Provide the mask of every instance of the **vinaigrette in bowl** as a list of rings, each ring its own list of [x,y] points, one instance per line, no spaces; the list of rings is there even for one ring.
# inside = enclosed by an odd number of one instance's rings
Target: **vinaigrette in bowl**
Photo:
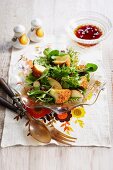
[[[67,28],[67,32],[71,39],[78,43],[80,45],[87,47],[93,46],[99,43],[104,40],[104,39],[108,37],[108,36],[111,31],[112,25],[109,19],[103,15],[95,12],[79,12],[81,13],[77,13],[75,18],[70,21]]]

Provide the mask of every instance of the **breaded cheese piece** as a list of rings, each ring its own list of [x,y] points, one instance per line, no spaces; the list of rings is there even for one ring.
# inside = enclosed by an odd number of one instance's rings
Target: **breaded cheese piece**
[[[50,94],[55,100],[56,105],[57,104],[60,104],[64,103],[68,101],[71,95],[71,90],[67,89],[51,89]]]
[[[40,77],[45,70],[46,68],[45,67],[35,63],[32,68],[33,74],[34,76],[39,77]]]

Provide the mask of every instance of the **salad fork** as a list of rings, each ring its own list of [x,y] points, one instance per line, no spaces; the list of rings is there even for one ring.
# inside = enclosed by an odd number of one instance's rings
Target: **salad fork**
[[[61,143],[67,145],[71,145],[70,142],[76,143],[75,142],[77,138],[72,137],[61,132],[54,127],[53,124],[50,124],[50,126],[48,128],[50,132],[50,134],[52,138],[53,139],[59,143]]]

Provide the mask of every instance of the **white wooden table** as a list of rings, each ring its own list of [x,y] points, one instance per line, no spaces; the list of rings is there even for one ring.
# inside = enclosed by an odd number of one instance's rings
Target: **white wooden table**
[[[42,19],[46,28],[47,33],[52,34],[60,34],[64,33],[64,26],[74,15],[76,11],[83,10],[97,11],[106,15],[113,21],[113,0],[102,1],[104,0],[14,0],[0,0],[0,76],[4,77],[7,80],[8,71],[10,60],[11,49],[9,43],[9,42],[13,35],[13,27],[18,24],[24,24],[28,31],[30,24],[31,18],[38,17]],[[15,147],[11,147],[3,149],[0,149],[0,170],[35,170],[33,169],[42,170],[113,170],[113,148],[107,149],[109,148],[89,147],[22,147],[19,146]],[[113,57],[113,32],[108,39],[104,42],[103,55],[105,63],[105,67],[109,70],[108,74],[108,78],[111,79],[113,74],[112,75]],[[111,136],[113,140],[113,134],[112,123],[113,125],[112,99],[110,98],[109,102],[110,112]],[[5,109],[0,106],[0,135],[2,133]],[[0,94],[4,94],[1,90]],[[112,96],[109,94],[110,97]]]

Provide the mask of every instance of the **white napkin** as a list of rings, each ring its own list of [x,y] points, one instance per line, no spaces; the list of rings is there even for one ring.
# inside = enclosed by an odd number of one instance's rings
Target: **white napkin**
[[[89,107],[90,106],[85,106],[86,114],[82,119],[84,123],[84,127],[82,128],[77,124],[75,125],[73,120],[70,125],[74,128],[74,131],[70,134],[78,139],[77,140],[73,145],[76,146],[98,146],[111,147],[110,141],[109,122],[109,113],[107,95],[107,90],[105,87],[105,90],[101,93],[97,102],[93,105]],[[26,121],[24,118],[21,120],[17,121],[13,119],[15,115],[15,114],[7,109],[6,111],[4,125],[3,134],[2,136],[1,147],[6,147],[15,145],[36,146],[42,145],[30,136],[28,138],[27,134],[28,130],[25,126]],[[52,46],[57,48],[61,47],[61,49],[65,48],[66,45],[68,46],[69,45],[73,46],[70,42],[66,44],[68,41],[63,39],[59,39],[60,43],[56,43],[56,39],[57,38],[53,37],[39,44],[33,44],[24,49],[20,50],[17,50],[13,49],[11,59],[9,74],[9,82],[14,88],[15,77],[17,78],[18,77],[15,67],[20,55],[24,55],[24,54],[30,58],[32,58],[34,54],[34,50],[36,46],[44,46],[49,43],[49,45],[52,44]],[[78,51],[80,52],[80,59],[87,62],[92,62],[97,63],[99,68],[96,74],[101,75],[102,75],[102,79],[105,79],[105,74],[102,63],[102,50],[100,46],[86,49],[78,47],[74,44],[74,48]],[[56,123],[55,127],[59,129],[63,132],[64,131],[59,128],[60,126],[60,122]],[[50,142],[52,143],[59,144],[53,140]]]

